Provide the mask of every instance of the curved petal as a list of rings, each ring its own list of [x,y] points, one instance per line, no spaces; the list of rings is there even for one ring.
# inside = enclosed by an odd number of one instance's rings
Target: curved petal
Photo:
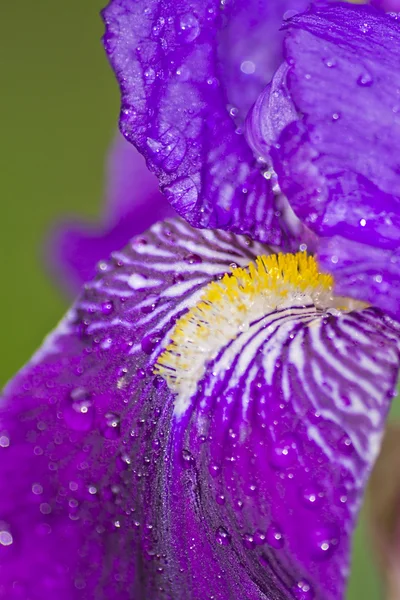
[[[293,113],[280,124],[282,131],[271,151],[280,186],[297,216],[319,236],[341,236],[349,254],[352,241],[386,251],[394,266],[395,254],[400,238],[400,184],[398,156],[400,151],[400,122],[398,118],[400,79],[398,67],[400,56],[400,25],[396,19],[371,7],[332,3],[321,7],[313,6],[304,14],[293,17],[284,25],[288,32],[285,44],[287,79],[282,85],[281,69],[276,75],[278,87],[284,85],[301,120],[293,121]],[[252,121],[253,137],[263,136],[262,125],[266,127],[271,117],[270,112]],[[372,287],[362,299],[376,303]],[[400,315],[399,303],[391,306],[392,315]],[[354,287],[355,296],[360,297],[360,290]],[[341,284],[338,271],[336,283]],[[266,107],[271,112],[271,102]],[[361,265],[354,265],[357,272]]]
[[[90,598],[138,599],[142,571],[160,568],[159,581],[166,579],[161,573],[164,560],[160,557],[151,562],[156,531],[152,532],[151,510],[144,512],[145,502],[150,492],[146,482],[162,476],[159,465],[165,453],[172,399],[161,379],[153,375],[151,365],[165,329],[197,297],[202,285],[228,270],[230,263],[246,264],[264,249],[249,240],[222,233],[196,232],[180,221],[156,225],[146,234],[133,240],[123,253],[116,253],[110,262],[98,264],[99,277],[87,285],[83,296],[22,372],[7,386],[1,403],[0,420],[0,598],[20,600],[28,595],[31,600]]]
[[[196,227],[218,227],[246,234],[265,242],[277,244],[282,243],[279,219],[275,212],[271,182],[264,178],[242,133],[236,126],[227,108],[228,100],[227,91],[222,84],[219,70],[218,35],[224,26],[225,17],[229,23],[230,8],[228,4],[224,15],[224,3],[214,0],[208,3],[198,0],[189,3],[170,0],[161,3],[155,0],[134,2],[130,0],[112,0],[103,13],[106,26],[105,47],[121,87],[122,103],[120,126],[125,137],[134,144],[145,157],[149,167],[159,177],[161,188],[177,211]]]
[[[370,247],[364,244],[347,240],[339,236],[320,239],[318,244],[319,252],[319,261],[322,268],[334,274],[336,282],[336,292],[340,295],[349,296],[363,301],[368,300],[376,306],[395,317],[398,313],[400,304],[400,255],[399,250],[394,251]]]
[[[156,178],[146,167],[143,158],[119,133],[114,142],[108,161],[106,177],[106,202],[101,224],[84,224],[75,219],[62,223],[55,228],[46,246],[46,261],[55,277],[70,295],[76,295],[84,283],[94,277],[97,263],[110,255],[113,250],[123,248],[133,236],[139,234],[157,221],[174,215],[174,211],[159,191]]]
[[[281,63],[284,35],[281,29],[283,20],[305,9],[308,5],[308,0],[249,0],[245,3],[241,0],[231,0],[225,4],[225,11],[229,16],[221,30],[218,42],[218,54],[221,65],[220,72],[229,103],[236,119],[241,123],[263,89],[270,81],[277,67]]]
[[[399,359],[398,326],[375,309],[352,313],[326,312],[304,303],[287,303],[244,328],[228,343],[222,343],[191,396],[183,403],[170,392],[163,378],[153,370],[178,318],[197,303],[206,284],[219,281],[232,263],[243,266],[271,249],[234,234],[193,230],[180,219],[157,225],[99,266],[99,276],[85,287],[82,297],[27,367],[6,388],[0,413],[0,552],[0,597],[15,600],[29,596],[33,600],[82,600],[86,598],[127,600],[171,598],[178,600],[233,597],[248,600],[299,598],[340,599],[348,564],[348,543],[368,471],[377,451],[384,418],[393,392]],[[216,326],[207,341],[218,342],[220,332]],[[229,304],[222,317],[229,320]]]

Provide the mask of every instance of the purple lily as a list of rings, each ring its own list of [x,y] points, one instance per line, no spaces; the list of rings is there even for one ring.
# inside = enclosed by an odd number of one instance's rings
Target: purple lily
[[[98,277],[85,285],[81,297],[31,361],[6,388],[2,405],[0,432],[0,596],[8,599],[227,600],[342,599],[349,568],[349,544],[366,482],[377,453],[396,381],[400,359],[397,254],[398,230],[396,151],[398,125],[393,107],[397,98],[395,65],[400,51],[400,29],[396,20],[372,8],[332,4],[287,18],[284,60],[269,84],[272,72],[262,69],[269,48],[260,45],[271,26],[265,2],[192,2],[113,0],[105,10],[106,48],[121,85],[123,100],[121,126],[125,135],[143,153],[175,209],[192,224],[178,218],[156,224],[98,266]],[[336,276],[320,273],[315,259],[303,251],[315,247],[326,270]],[[276,255],[278,248],[303,252]],[[371,308],[353,298],[375,304]]]

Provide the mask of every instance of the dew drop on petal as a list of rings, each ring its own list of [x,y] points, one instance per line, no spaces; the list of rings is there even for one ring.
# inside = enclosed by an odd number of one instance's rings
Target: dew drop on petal
[[[0,435],[0,448],[5,448],[9,447],[10,443],[10,440],[8,436],[6,435]]]
[[[280,527],[275,523],[271,523],[267,531],[266,536],[266,540],[269,545],[277,549],[282,548],[284,544],[284,540],[282,532]]]
[[[68,426],[77,431],[89,431],[93,426],[95,411],[91,397],[91,395],[84,387],[79,387],[72,390],[66,400],[63,411],[63,416],[65,421]]]
[[[214,464],[211,464],[209,467],[209,472],[212,477],[216,477],[220,474],[221,470],[219,466]]]
[[[359,27],[363,34],[364,32],[365,34],[370,32],[372,28],[371,29],[371,25],[365,22],[364,23],[359,26]]]
[[[256,544],[255,540],[253,535],[249,534],[244,534],[242,539],[244,547],[250,550],[255,548]]]
[[[114,308],[113,302],[111,301],[106,301],[108,302],[103,302],[101,306],[101,312],[105,315],[109,315],[113,312]]]
[[[329,57],[331,58],[327,58],[323,61],[326,67],[330,68],[334,68],[336,65],[336,61],[334,57]]]
[[[141,344],[142,349],[146,354],[150,355],[155,349],[162,339],[162,336],[157,332],[153,333],[143,337]]]
[[[287,435],[278,440],[271,449],[270,462],[271,466],[276,469],[285,469],[293,465],[297,459],[297,441],[295,437],[291,435]]]
[[[312,532],[311,539],[312,552],[311,553],[313,559],[320,561],[330,558],[337,548],[339,544],[339,532],[337,527],[332,524],[319,527]]]
[[[357,84],[361,87],[370,87],[373,85],[374,81],[372,75],[366,71],[361,74],[360,75],[357,80]]]
[[[299,11],[298,11],[294,9],[288,9],[283,15],[283,20],[286,21],[290,20],[293,17],[297,15]]]
[[[346,435],[345,435],[339,440],[338,445],[338,449],[341,453],[349,455],[353,453],[353,446],[350,438]]]
[[[298,582],[292,589],[294,596],[297,600],[313,600],[314,594],[310,584],[304,579]]]
[[[300,495],[301,503],[307,508],[312,509],[316,509],[320,507],[323,501],[325,496],[323,490],[319,486],[315,485],[310,485],[305,487],[300,490]]]
[[[0,546],[4,546],[5,547],[10,546],[13,542],[13,537],[9,531],[8,530],[0,529]]]
[[[256,70],[256,66],[254,62],[250,60],[245,60],[241,63],[240,68],[241,72],[245,74],[253,74]]]
[[[180,33],[184,41],[187,43],[193,42],[198,36],[200,32],[200,27],[198,19],[192,14],[188,13],[182,15],[180,19]]]
[[[183,462],[185,467],[188,468],[194,465],[195,463],[194,457],[193,456],[188,450],[184,449],[182,452],[182,456]]]
[[[267,537],[265,533],[259,530],[257,530],[254,535],[254,540],[255,544],[260,546],[261,545],[265,544],[267,541]]]
[[[218,544],[222,546],[226,546],[230,545],[231,541],[231,536],[227,530],[222,526],[220,526],[216,531],[216,540]]]
[[[199,264],[203,262],[201,257],[198,255],[194,253],[189,253],[184,257],[184,261],[188,263],[189,264]]]
[[[101,429],[104,437],[108,439],[112,439],[114,440],[119,438],[121,434],[121,426],[120,428],[121,423],[120,416],[112,412],[109,412],[105,414],[103,423],[102,424]]]

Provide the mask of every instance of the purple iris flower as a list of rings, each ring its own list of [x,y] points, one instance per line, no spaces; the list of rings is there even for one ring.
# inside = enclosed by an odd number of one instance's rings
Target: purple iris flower
[[[121,130],[144,156],[166,195],[180,216],[155,224],[99,264],[97,277],[85,284],[80,298],[26,367],[7,385],[2,402],[0,430],[0,598],[27,600],[165,600],[331,600],[343,597],[349,566],[349,546],[367,478],[377,454],[399,367],[399,215],[398,121],[400,28],[396,18],[371,7],[331,4],[285,15],[284,33],[276,31],[278,8],[262,1],[112,0],[103,13],[106,24],[105,45],[122,90]],[[323,273],[307,250],[316,251]]]

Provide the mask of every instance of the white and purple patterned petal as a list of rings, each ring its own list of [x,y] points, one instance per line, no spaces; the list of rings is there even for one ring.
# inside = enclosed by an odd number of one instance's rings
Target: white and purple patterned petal
[[[179,319],[197,304],[206,286],[221,279],[233,264],[242,268],[271,249],[239,236],[218,231],[196,231],[178,219],[156,225],[100,266],[98,277],[86,286],[81,298],[31,361],[6,388],[0,410],[0,597],[9,600],[109,600],[202,600],[206,598],[256,600],[300,598],[327,600],[341,598],[348,567],[348,544],[367,474],[374,458],[395,382],[398,364],[398,325],[374,309],[348,313],[289,303],[263,316],[228,342],[221,338],[221,345],[182,410],[163,377],[153,371]]]

